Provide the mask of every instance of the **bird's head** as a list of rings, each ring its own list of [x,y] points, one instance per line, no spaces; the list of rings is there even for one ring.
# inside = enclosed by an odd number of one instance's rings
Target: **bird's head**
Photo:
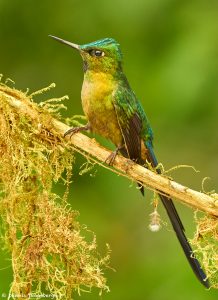
[[[114,73],[121,69],[122,55],[119,44],[115,40],[111,38],[105,38],[97,41],[82,45],[78,45],[59,38],[54,36],[49,35],[54,39],[71,47],[78,50],[82,57],[84,65],[84,72],[90,70],[96,72],[105,72],[113,74]]]

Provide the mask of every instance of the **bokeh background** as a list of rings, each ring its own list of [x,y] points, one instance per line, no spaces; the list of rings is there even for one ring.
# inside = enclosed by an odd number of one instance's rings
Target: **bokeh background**
[[[218,59],[218,1],[188,0],[181,1],[171,0],[121,0],[99,1],[66,0],[60,1],[0,0],[0,58],[1,64],[0,73],[15,80],[17,88],[25,90],[27,87],[34,91],[55,82],[58,86],[44,98],[69,94],[67,115],[82,114],[80,99],[80,92],[83,76],[81,59],[76,52],[48,38],[48,34],[53,34],[76,43],[85,43],[106,37],[114,37],[121,44],[124,55],[124,69],[133,89],[141,100],[152,125],[155,136],[155,151],[166,169],[181,164],[194,165],[201,173],[196,173],[190,169],[180,169],[173,173],[173,177],[180,182],[198,190],[202,190],[201,182],[204,177],[209,176],[204,186],[205,190],[218,189]],[[80,211],[79,221],[87,226],[96,233],[100,251],[103,255],[106,249],[105,244],[109,243],[112,250],[111,257],[111,266],[117,271],[107,270],[106,274],[111,292],[98,297],[98,291],[93,290],[93,294],[85,293],[80,297],[75,294],[75,299],[149,300],[190,299],[207,300],[218,299],[218,292],[214,290],[206,291],[198,282],[190,269],[170,226],[165,226],[157,233],[151,233],[148,228],[149,222],[149,215],[152,211],[151,201],[152,193],[147,191],[144,199],[131,182],[108,171],[97,167],[88,174],[80,176],[79,172],[84,159],[77,155],[70,193],[70,200],[73,208]],[[0,266],[0,299],[2,293],[8,291],[12,276],[9,258],[1,251]],[[177,203],[189,237],[193,237],[194,227],[192,210]],[[159,208],[163,222],[168,222],[164,210]]]

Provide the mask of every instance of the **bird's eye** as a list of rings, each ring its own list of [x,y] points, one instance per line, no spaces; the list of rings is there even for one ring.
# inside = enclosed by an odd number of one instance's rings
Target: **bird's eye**
[[[100,50],[93,49],[89,51],[89,54],[94,57],[94,56],[97,57],[101,57],[105,55],[105,53],[104,52]]]

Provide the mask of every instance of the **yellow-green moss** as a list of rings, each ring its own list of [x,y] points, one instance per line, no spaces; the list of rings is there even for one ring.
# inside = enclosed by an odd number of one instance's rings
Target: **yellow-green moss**
[[[211,287],[218,288],[218,222],[217,217],[213,217],[208,215],[203,215],[199,212],[195,214],[195,218],[197,226],[197,230],[194,237],[191,241],[192,245],[194,246],[196,255],[202,263],[204,267],[210,282]]]
[[[56,299],[72,299],[74,291],[91,290],[92,286],[103,290],[108,290],[103,274],[103,270],[108,262],[108,255],[104,258],[100,257],[96,249],[96,240],[94,234],[92,242],[87,242],[83,236],[87,232],[85,228],[81,227],[77,220],[78,212],[73,211],[66,201],[74,158],[74,154],[62,137],[57,134],[51,126],[51,114],[58,114],[59,109],[64,107],[58,99],[52,99],[38,105],[31,100],[37,93],[28,96],[27,94],[0,83],[0,212],[2,226],[1,230],[2,234],[1,239],[5,249],[9,250],[12,258],[13,280],[10,291],[18,300],[20,295],[25,295],[27,299],[29,293],[44,293],[56,295]],[[31,118],[23,111],[11,106],[8,102],[8,97],[21,100],[32,112]],[[62,179],[66,186],[64,197],[52,193],[52,185]]]

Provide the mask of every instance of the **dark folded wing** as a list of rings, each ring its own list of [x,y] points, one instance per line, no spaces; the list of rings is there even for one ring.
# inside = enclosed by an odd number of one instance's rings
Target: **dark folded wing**
[[[141,157],[141,142],[142,120],[137,112],[137,108],[136,103],[134,98],[134,94],[124,88],[116,92],[114,99],[114,105],[117,116],[118,121],[123,137],[125,143],[125,147],[129,158],[133,160],[139,161]]]

